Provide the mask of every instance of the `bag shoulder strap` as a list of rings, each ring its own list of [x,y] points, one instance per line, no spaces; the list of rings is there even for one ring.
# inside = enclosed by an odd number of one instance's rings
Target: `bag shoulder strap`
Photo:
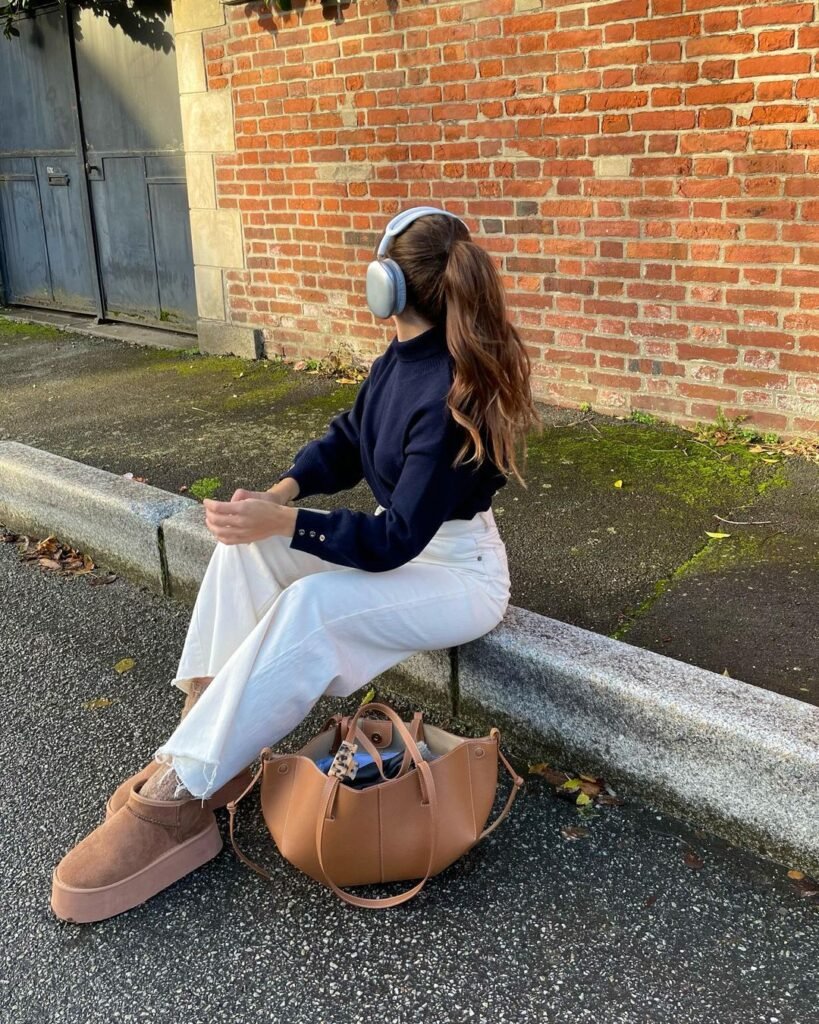
[[[498,826],[508,815],[516,797],[524,784],[524,779],[516,773],[500,748],[500,731],[494,726],[490,731],[490,736],[497,739],[498,745],[497,749],[498,755],[512,780],[512,787],[502,810],[493,823],[485,828],[477,838],[476,843],[481,841],[494,831]]]
[[[232,846],[239,859],[257,873],[269,881],[273,880],[271,875],[244,854],[237,844],[235,836],[235,818],[239,802],[252,791],[263,773],[266,761],[275,755],[270,747],[264,747],[260,754],[260,765],[252,780],[242,793],[226,805],[229,815],[229,834]]]

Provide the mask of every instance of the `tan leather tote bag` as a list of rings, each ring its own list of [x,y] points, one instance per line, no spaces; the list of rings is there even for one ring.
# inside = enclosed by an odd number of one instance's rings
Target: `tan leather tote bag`
[[[429,878],[447,867],[492,832],[507,815],[523,782],[499,749],[500,732],[493,727],[487,737],[463,738],[424,722],[419,712],[408,725],[385,703],[366,703],[345,720],[336,715],[296,754],[277,754],[265,746],[254,780],[236,800],[228,804],[231,843],[240,859],[266,879],[272,877],[241,852],[234,836],[236,808],[261,777],[261,806],[265,823],[279,851],[289,862],[354,906],[373,908],[394,907],[416,896]],[[341,781],[359,744],[371,754],[383,779],[364,788],[355,788]],[[346,893],[340,887],[420,879],[412,888],[396,897],[366,898]],[[485,827],[497,792],[499,757],[514,783],[503,809],[491,826]],[[404,748],[405,754],[397,777],[384,779],[378,747]],[[314,759],[336,752],[329,773],[322,773]],[[426,762],[416,744],[422,737],[436,757]],[[387,721],[368,717],[378,711]]]

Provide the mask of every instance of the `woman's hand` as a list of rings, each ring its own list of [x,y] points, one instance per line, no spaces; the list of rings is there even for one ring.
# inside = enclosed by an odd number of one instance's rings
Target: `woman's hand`
[[[240,501],[248,499],[257,499],[272,502],[283,505],[287,503],[288,500],[282,491],[277,492],[272,489],[268,491],[257,491],[242,489],[235,490],[230,500],[232,502]]]
[[[207,527],[218,541],[227,544],[248,543],[276,535],[293,537],[298,508],[285,506],[268,493],[265,497],[251,497],[225,502],[207,498],[203,500]]]

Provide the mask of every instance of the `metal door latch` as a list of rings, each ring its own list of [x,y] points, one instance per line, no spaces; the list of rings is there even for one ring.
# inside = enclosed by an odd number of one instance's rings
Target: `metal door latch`
[[[68,186],[70,180],[68,174],[62,172],[59,168],[47,166],[46,169],[48,184],[52,186]]]

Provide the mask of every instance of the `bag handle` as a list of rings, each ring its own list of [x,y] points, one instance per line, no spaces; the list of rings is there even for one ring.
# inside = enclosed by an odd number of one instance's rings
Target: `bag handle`
[[[380,753],[376,747],[366,735],[363,729],[357,727],[355,735],[355,742],[365,750],[371,756],[382,779],[386,781],[386,777],[383,768],[383,760]]]
[[[409,730],[417,745],[421,735],[423,720],[423,714],[419,711],[415,711],[409,726]],[[401,777],[409,771],[412,760],[409,748],[405,747],[404,755],[398,772],[396,777]]]
[[[515,772],[512,766],[503,753],[500,747],[500,730],[493,726],[489,732],[490,737],[496,738],[498,742],[497,752],[499,757],[511,778],[513,784],[504,806],[495,821],[484,829],[479,835],[475,845],[493,832],[509,813],[516,797],[524,784],[524,779]]]
[[[385,703],[370,702],[359,707],[349,719],[348,731],[345,738],[348,742],[352,742],[357,731],[361,731],[358,722],[372,710],[379,711],[393,723],[394,728],[404,741],[405,753],[399,775],[405,772],[408,760],[416,765],[420,763],[426,764],[420,751],[417,746],[416,738],[420,730],[422,716],[420,712],[416,712],[409,728],[403,721],[397,713]],[[425,791],[424,775],[419,775],[424,802],[428,802],[428,795]]]
[[[434,779],[428,763],[423,759],[412,735],[395,711],[386,705],[372,702],[360,707],[351,718],[347,738],[354,736],[358,719],[368,710],[377,710],[391,720],[401,736],[418,770],[422,793],[422,803],[429,804],[429,852],[424,876],[417,884],[403,893],[393,897],[370,898],[352,895],[337,886],[330,876],[324,863],[323,848],[326,820],[333,820],[330,813],[341,781],[331,776],[325,787],[325,798],[322,812],[317,821],[316,834],[316,846],[319,865],[332,891],[344,901],[355,906],[374,909],[394,907],[408,901],[421,891],[431,875],[435,856],[438,821],[438,805]]]

